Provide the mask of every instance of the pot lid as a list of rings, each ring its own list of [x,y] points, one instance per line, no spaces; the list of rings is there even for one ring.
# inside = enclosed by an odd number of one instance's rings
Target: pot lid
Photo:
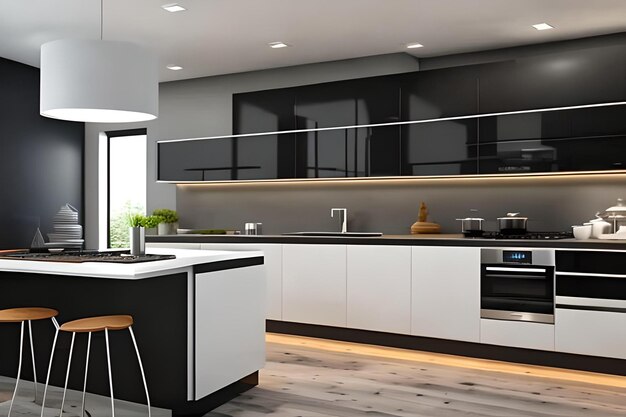
[[[498,220],[503,219],[522,219],[527,220],[527,217],[525,217],[519,216],[520,213],[516,212],[518,213],[507,213],[505,217],[499,217]]]
[[[610,207],[604,211],[608,212],[615,212],[626,211],[626,206],[622,198],[618,198],[617,200],[617,204],[614,206]]]

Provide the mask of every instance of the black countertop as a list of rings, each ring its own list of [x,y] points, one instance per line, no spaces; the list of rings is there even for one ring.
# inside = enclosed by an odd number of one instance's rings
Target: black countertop
[[[399,245],[422,246],[455,246],[478,247],[538,247],[564,249],[579,249],[626,250],[626,240],[599,240],[595,239],[583,240],[568,239],[552,240],[531,240],[523,239],[515,240],[471,238],[466,238],[461,234],[421,235],[385,235],[377,237],[323,236],[265,235],[201,235],[181,234],[179,235],[162,235],[158,236],[152,235],[146,236],[146,242],[179,243],[229,243],[268,244],[272,243],[283,244],[338,244],[361,245]]]

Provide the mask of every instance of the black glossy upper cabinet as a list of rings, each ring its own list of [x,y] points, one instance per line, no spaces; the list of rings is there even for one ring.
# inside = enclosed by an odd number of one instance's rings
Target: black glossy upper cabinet
[[[472,115],[478,113],[478,77],[482,66],[464,66],[452,68],[429,70],[410,73],[399,76],[401,92],[401,117],[403,121],[419,120],[468,115]]]
[[[480,119],[479,174],[592,171],[623,169],[626,165],[626,105],[587,108],[485,117]]]
[[[477,158],[478,142],[477,119],[463,119],[457,120],[410,124],[402,126],[402,176],[459,175],[478,174],[478,163]]]
[[[208,181],[241,180],[280,179],[293,178],[295,174],[295,143],[293,134],[274,134],[247,137],[207,139],[186,141],[162,142],[158,143],[158,180],[165,181]]]
[[[617,45],[565,51],[558,53],[542,54],[484,66],[480,73],[479,113],[491,113],[615,102],[626,100],[626,45]]]
[[[241,134],[282,131],[295,129],[294,109],[295,101],[295,93],[293,88],[269,90],[247,93],[233,94],[233,134]]]
[[[399,107],[400,103],[399,90],[395,76],[382,76],[377,77],[304,86],[296,89],[296,100],[295,104],[296,126],[299,129],[350,126],[366,124],[394,122],[399,120]]]

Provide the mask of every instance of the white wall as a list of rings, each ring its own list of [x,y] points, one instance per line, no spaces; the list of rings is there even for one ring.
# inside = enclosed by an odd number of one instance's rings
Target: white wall
[[[148,211],[158,208],[176,208],[176,190],[174,185],[156,183],[156,141],[160,140],[232,134],[232,95],[236,93],[287,87],[380,75],[417,71],[420,67],[416,58],[404,53],[393,54],[243,73],[201,78],[160,84],[159,99],[159,119],[150,122],[129,124],[85,124],[85,232],[87,248],[97,248],[99,207],[98,194],[98,137],[101,132],[128,129],[147,128],[148,144],[148,182],[147,205]]]

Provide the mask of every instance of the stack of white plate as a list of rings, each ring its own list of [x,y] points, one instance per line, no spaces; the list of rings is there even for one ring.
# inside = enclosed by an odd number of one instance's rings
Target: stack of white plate
[[[84,242],[82,226],[78,222],[78,211],[73,206],[66,204],[60,208],[59,212],[54,216],[53,225],[54,233],[48,233],[49,242],[47,246],[75,248],[81,248]]]

